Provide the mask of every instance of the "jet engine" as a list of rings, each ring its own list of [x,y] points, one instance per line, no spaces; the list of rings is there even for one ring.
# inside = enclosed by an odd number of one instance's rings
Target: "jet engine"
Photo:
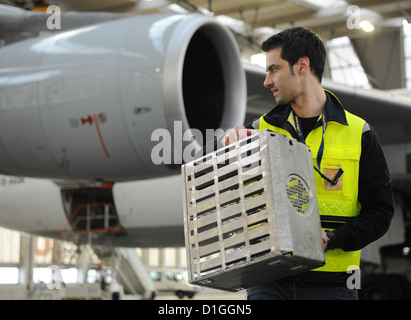
[[[230,31],[213,19],[198,14],[178,15],[162,15],[158,14],[121,19],[64,31],[7,45],[0,50],[0,173],[8,175],[46,178],[103,181],[128,181],[166,176],[178,173],[186,155],[199,151],[213,131],[220,132],[244,121],[246,102],[246,82],[237,45]]]

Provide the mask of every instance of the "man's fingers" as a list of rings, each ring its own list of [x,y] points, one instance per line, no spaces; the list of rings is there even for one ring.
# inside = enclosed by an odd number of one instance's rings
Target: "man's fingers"
[[[249,129],[243,128],[242,128],[238,130],[238,139],[237,141],[245,138],[249,135],[248,132]]]
[[[225,146],[229,145],[240,140],[245,138],[253,134],[258,132],[258,130],[254,129],[248,129],[243,126],[236,126],[228,132],[223,138],[221,141],[222,145]]]
[[[259,132],[259,130],[257,129],[247,129],[248,131],[248,136],[250,136]]]
[[[238,139],[238,131],[234,129],[233,129],[229,131],[229,133],[225,136],[224,145],[225,146],[229,145],[237,141]]]
[[[228,132],[223,138],[221,141],[221,143],[224,145],[222,146],[226,146],[237,141],[238,139],[238,130],[243,126],[236,126]]]
[[[255,129],[246,129],[245,127],[238,130],[238,140],[240,140],[252,135],[259,132]]]
[[[324,251],[327,247],[329,239],[326,232],[323,230],[322,231],[322,235],[323,243]]]

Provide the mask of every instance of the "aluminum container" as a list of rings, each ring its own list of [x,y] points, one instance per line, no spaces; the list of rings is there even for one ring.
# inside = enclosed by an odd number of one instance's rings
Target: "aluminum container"
[[[223,148],[182,166],[184,223],[189,283],[229,291],[236,291],[306,271],[324,265],[324,255],[311,152],[310,148],[294,139],[266,130]]]

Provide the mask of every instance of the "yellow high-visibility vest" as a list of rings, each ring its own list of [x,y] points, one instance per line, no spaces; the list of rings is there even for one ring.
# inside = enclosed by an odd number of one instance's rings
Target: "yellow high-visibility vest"
[[[330,222],[334,225],[340,223],[344,223],[348,220],[358,215],[360,207],[358,201],[359,164],[361,153],[361,146],[362,134],[365,121],[357,116],[345,111],[348,126],[333,121],[329,121],[324,135],[324,151],[321,163],[321,172],[332,179],[340,167],[345,171],[336,185],[332,185],[324,180],[317,172],[314,172],[318,203],[322,224]],[[336,249],[325,253],[326,262],[324,266],[313,270],[314,271],[339,272],[346,272],[350,270],[359,268],[360,260],[360,250],[346,252],[341,249]],[[308,135],[305,142],[311,149],[313,160],[313,164],[316,164],[317,155],[323,136],[323,128],[319,127],[312,130]],[[267,129],[291,137],[289,132],[281,128],[271,125],[264,120],[264,116],[261,116],[259,123],[259,132]],[[292,110],[287,121],[295,128]],[[332,231],[336,228],[322,228]]]

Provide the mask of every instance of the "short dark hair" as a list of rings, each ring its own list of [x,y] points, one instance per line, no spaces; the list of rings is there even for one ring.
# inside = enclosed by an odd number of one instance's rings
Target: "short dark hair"
[[[289,62],[290,70],[301,57],[307,57],[310,61],[310,68],[313,73],[319,80],[321,82],[323,74],[326,57],[326,49],[321,39],[312,30],[301,27],[291,27],[272,36],[262,43],[262,49],[265,53],[280,46],[282,49],[281,58]]]

